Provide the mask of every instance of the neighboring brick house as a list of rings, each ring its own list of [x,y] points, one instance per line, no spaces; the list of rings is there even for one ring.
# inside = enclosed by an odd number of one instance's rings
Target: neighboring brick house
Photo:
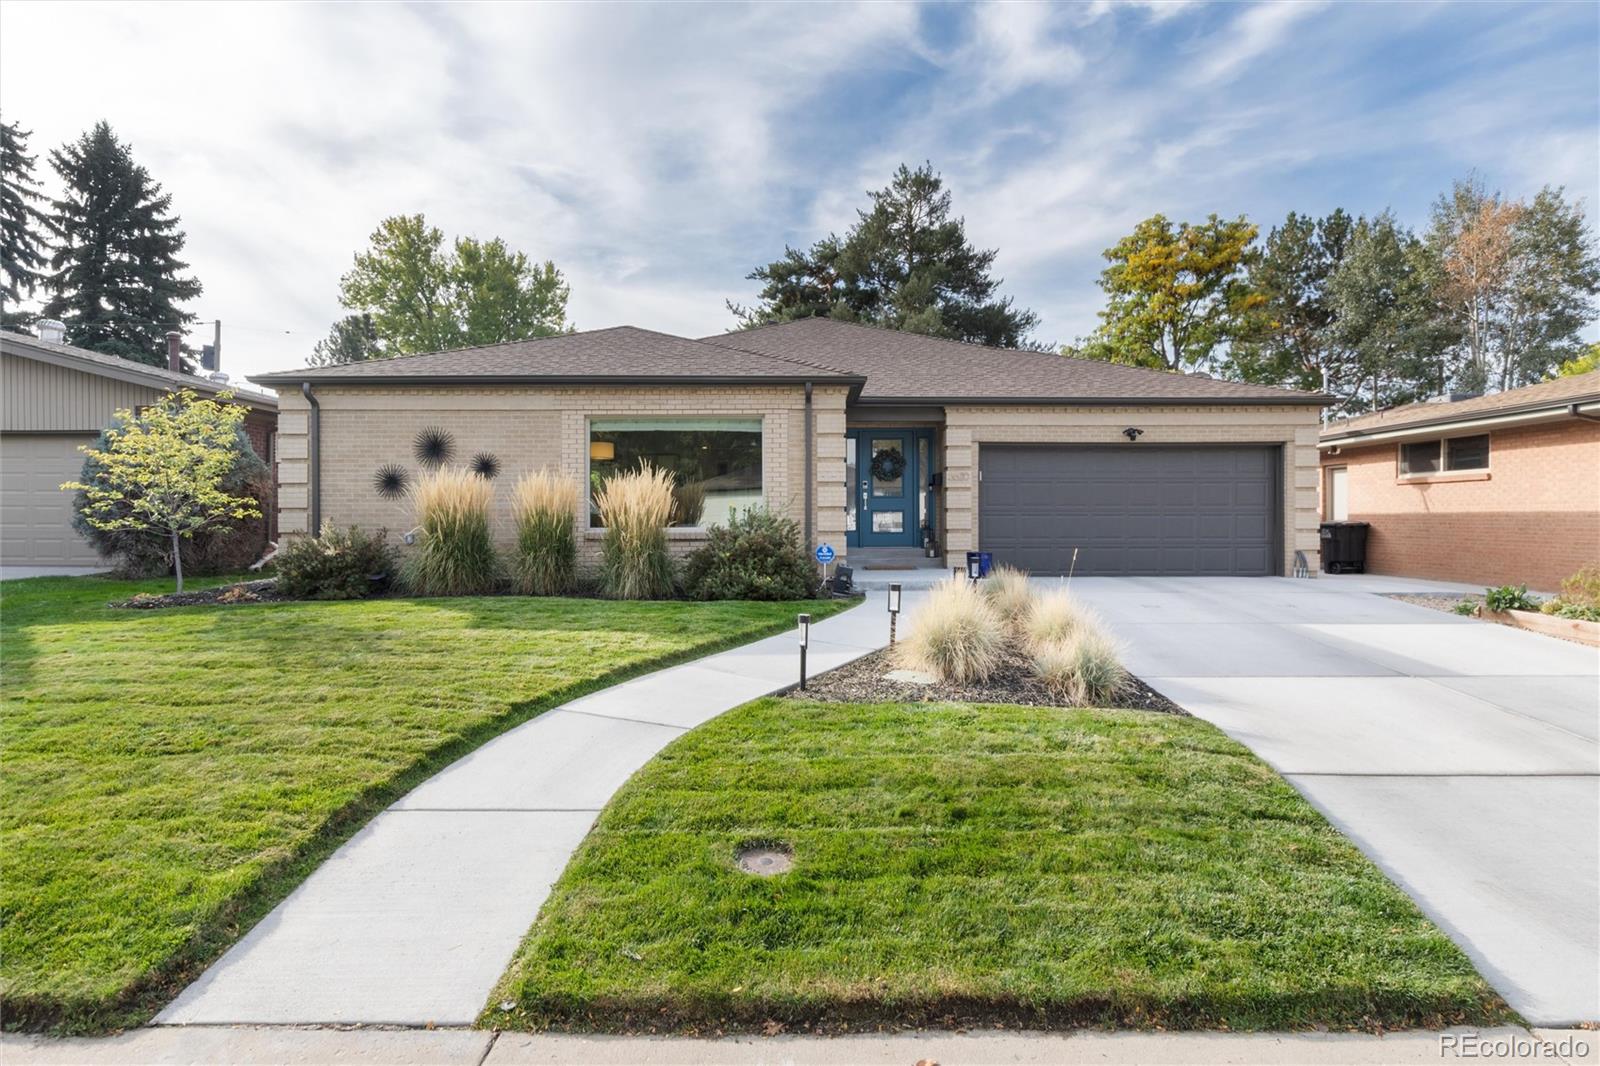
[[[1425,402],[1332,423],[1320,435],[1324,519],[1370,522],[1367,571],[1493,585],[1512,583],[1550,591],[1583,565],[1600,563],[1600,371],[1494,394],[1449,402]]]
[[[134,409],[154,403],[174,389],[188,388],[209,396],[228,389],[247,410],[244,427],[256,453],[271,466],[278,403],[271,395],[68,345],[55,340],[0,331],[0,377],[3,381],[3,409],[0,413],[0,564],[23,567],[91,567],[107,565],[72,527],[71,493],[60,490],[60,483],[78,478],[84,459],[78,447],[93,442],[119,409]],[[275,505],[267,500],[266,538],[274,537]]]
[[[540,468],[555,469],[582,487],[646,460],[705,490],[703,519],[668,531],[676,551],[688,550],[731,508],[759,502],[793,517],[811,544],[827,543],[855,565],[941,557],[956,563],[976,547],[1040,573],[1268,575],[1290,573],[1298,550],[1315,566],[1318,543],[1316,443],[1323,396],[1032,352],[998,349],[823,319],[811,319],[694,340],[628,327],[331,367],[294,369],[251,378],[279,391],[280,526],[287,538],[331,524],[406,531],[415,521],[409,501],[379,483],[386,467],[411,484],[424,472],[417,436],[437,430],[457,464],[490,455],[503,482]],[[572,518],[586,556],[594,557],[603,537],[584,490]],[[512,539],[508,491],[496,492],[494,519],[502,543]]]

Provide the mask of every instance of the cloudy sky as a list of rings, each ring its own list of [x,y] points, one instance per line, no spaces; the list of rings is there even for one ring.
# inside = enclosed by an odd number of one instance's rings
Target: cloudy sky
[[[1473,171],[1514,197],[1560,183],[1594,210],[1600,192],[1600,7],[1594,4],[1171,3],[954,6],[483,4],[10,4],[0,5],[0,114],[33,130],[35,150],[60,144],[104,117],[174,197],[204,291],[192,310],[224,322],[226,368],[237,375],[299,364],[338,314],[337,279],[382,216],[419,210],[449,235],[495,236],[562,267],[572,283],[571,317],[581,329],[627,323],[696,336],[728,327],[725,299],[749,300],[751,267],[848,224],[898,163],[929,160],[944,174],[974,242],[997,249],[1006,291],[1042,314],[1041,339],[1067,341],[1093,328],[1101,250],[1145,216],[1248,215],[1266,227],[1288,211],[1394,211],[1416,225],[1449,181]]]

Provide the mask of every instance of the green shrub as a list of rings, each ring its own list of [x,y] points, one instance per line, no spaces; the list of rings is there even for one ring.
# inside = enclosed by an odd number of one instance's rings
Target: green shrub
[[[670,473],[644,463],[636,470],[611,476],[594,494],[595,508],[606,531],[601,554],[601,580],[605,594],[618,599],[656,599],[670,597],[674,591],[666,528],[672,516],[674,480]]]
[[[808,598],[816,593],[818,580],[814,564],[806,552],[798,523],[758,505],[732,514],[727,524],[709,529],[707,542],[685,558],[684,585],[689,597],[704,600],[787,600]]]
[[[1540,610],[1546,614],[1566,619],[1600,622],[1600,608],[1558,599],[1553,599],[1542,604]]]
[[[1534,611],[1539,609],[1539,602],[1529,595],[1525,584],[1521,586],[1508,585],[1485,589],[1485,608],[1494,612],[1502,612],[1512,610]]]
[[[497,562],[492,539],[489,511],[493,493],[493,482],[465,469],[445,468],[424,475],[411,493],[417,509],[418,542],[403,568],[404,583],[412,592],[425,596],[476,595],[493,591],[497,578]]]
[[[1600,563],[1583,567],[1561,583],[1559,599],[1562,603],[1575,605],[1600,611]]]
[[[1468,599],[1463,599],[1456,602],[1451,609],[1455,614],[1463,616],[1470,616],[1476,614],[1478,605],[1475,601]]]
[[[356,526],[340,529],[324,525],[320,538],[299,538],[280,550],[273,560],[279,591],[292,598],[336,600],[362,598],[380,590],[392,576],[395,568],[395,552],[387,542],[384,529],[370,535]]]
[[[934,673],[943,680],[961,683],[986,680],[1002,662],[1006,637],[1005,624],[986,598],[964,578],[945,580],[935,587],[914,615],[906,638],[897,645],[898,656],[909,666]]]
[[[574,523],[578,500],[577,485],[553,472],[542,469],[521,478],[513,489],[512,505],[517,534],[516,552],[511,564],[513,582],[518,591],[531,595],[559,595],[571,591],[576,581],[577,556]]]

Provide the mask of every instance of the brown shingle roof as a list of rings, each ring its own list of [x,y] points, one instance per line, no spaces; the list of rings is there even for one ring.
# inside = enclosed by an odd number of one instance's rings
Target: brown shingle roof
[[[934,403],[946,401],[1141,403],[1168,402],[1318,404],[1327,399],[1321,395],[1043,353],[997,348],[822,318],[812,318],[703,338],[707,343],[722,344],[866,377],[860,400],[867,402]]]
[[[339,382],[540,381],[563,382],[619,380],[669,382],[676,380],[714,381],[760,379],[785,381],[851,379],[849,375],[819,370],[770,356],[627,326],[529,340],[317,368],[306,368],[254,376],[251,380],[261,384],[278,385],[299,382]]]
[[[1600,401],[1600,370],[1585,374],[1562,378],[1492,394],[1451,402],[1421,402],[1330,423],[1321,435],[1324,441],[1416,426],[1446,425],[1460,421],[1572,404]]]

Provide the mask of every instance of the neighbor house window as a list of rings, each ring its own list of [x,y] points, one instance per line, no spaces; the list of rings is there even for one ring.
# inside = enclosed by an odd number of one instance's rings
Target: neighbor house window
[[[1400,472],[1402,476],[1412,476],[1487,469],[1489,465],[1489,435],[1478,435],[1404,444],[1400,445]]]
[[[612,476],[647,464],[670,473],[675,484],[674,526],[706,527],[725,523],[731,511],[758,505],[763,499],[762,468],[762,427],[760,419],[693,418],[689,419],[592,419],[589,440],[591,503],[591,526],[601,525],[592,505],[592,493]]]

